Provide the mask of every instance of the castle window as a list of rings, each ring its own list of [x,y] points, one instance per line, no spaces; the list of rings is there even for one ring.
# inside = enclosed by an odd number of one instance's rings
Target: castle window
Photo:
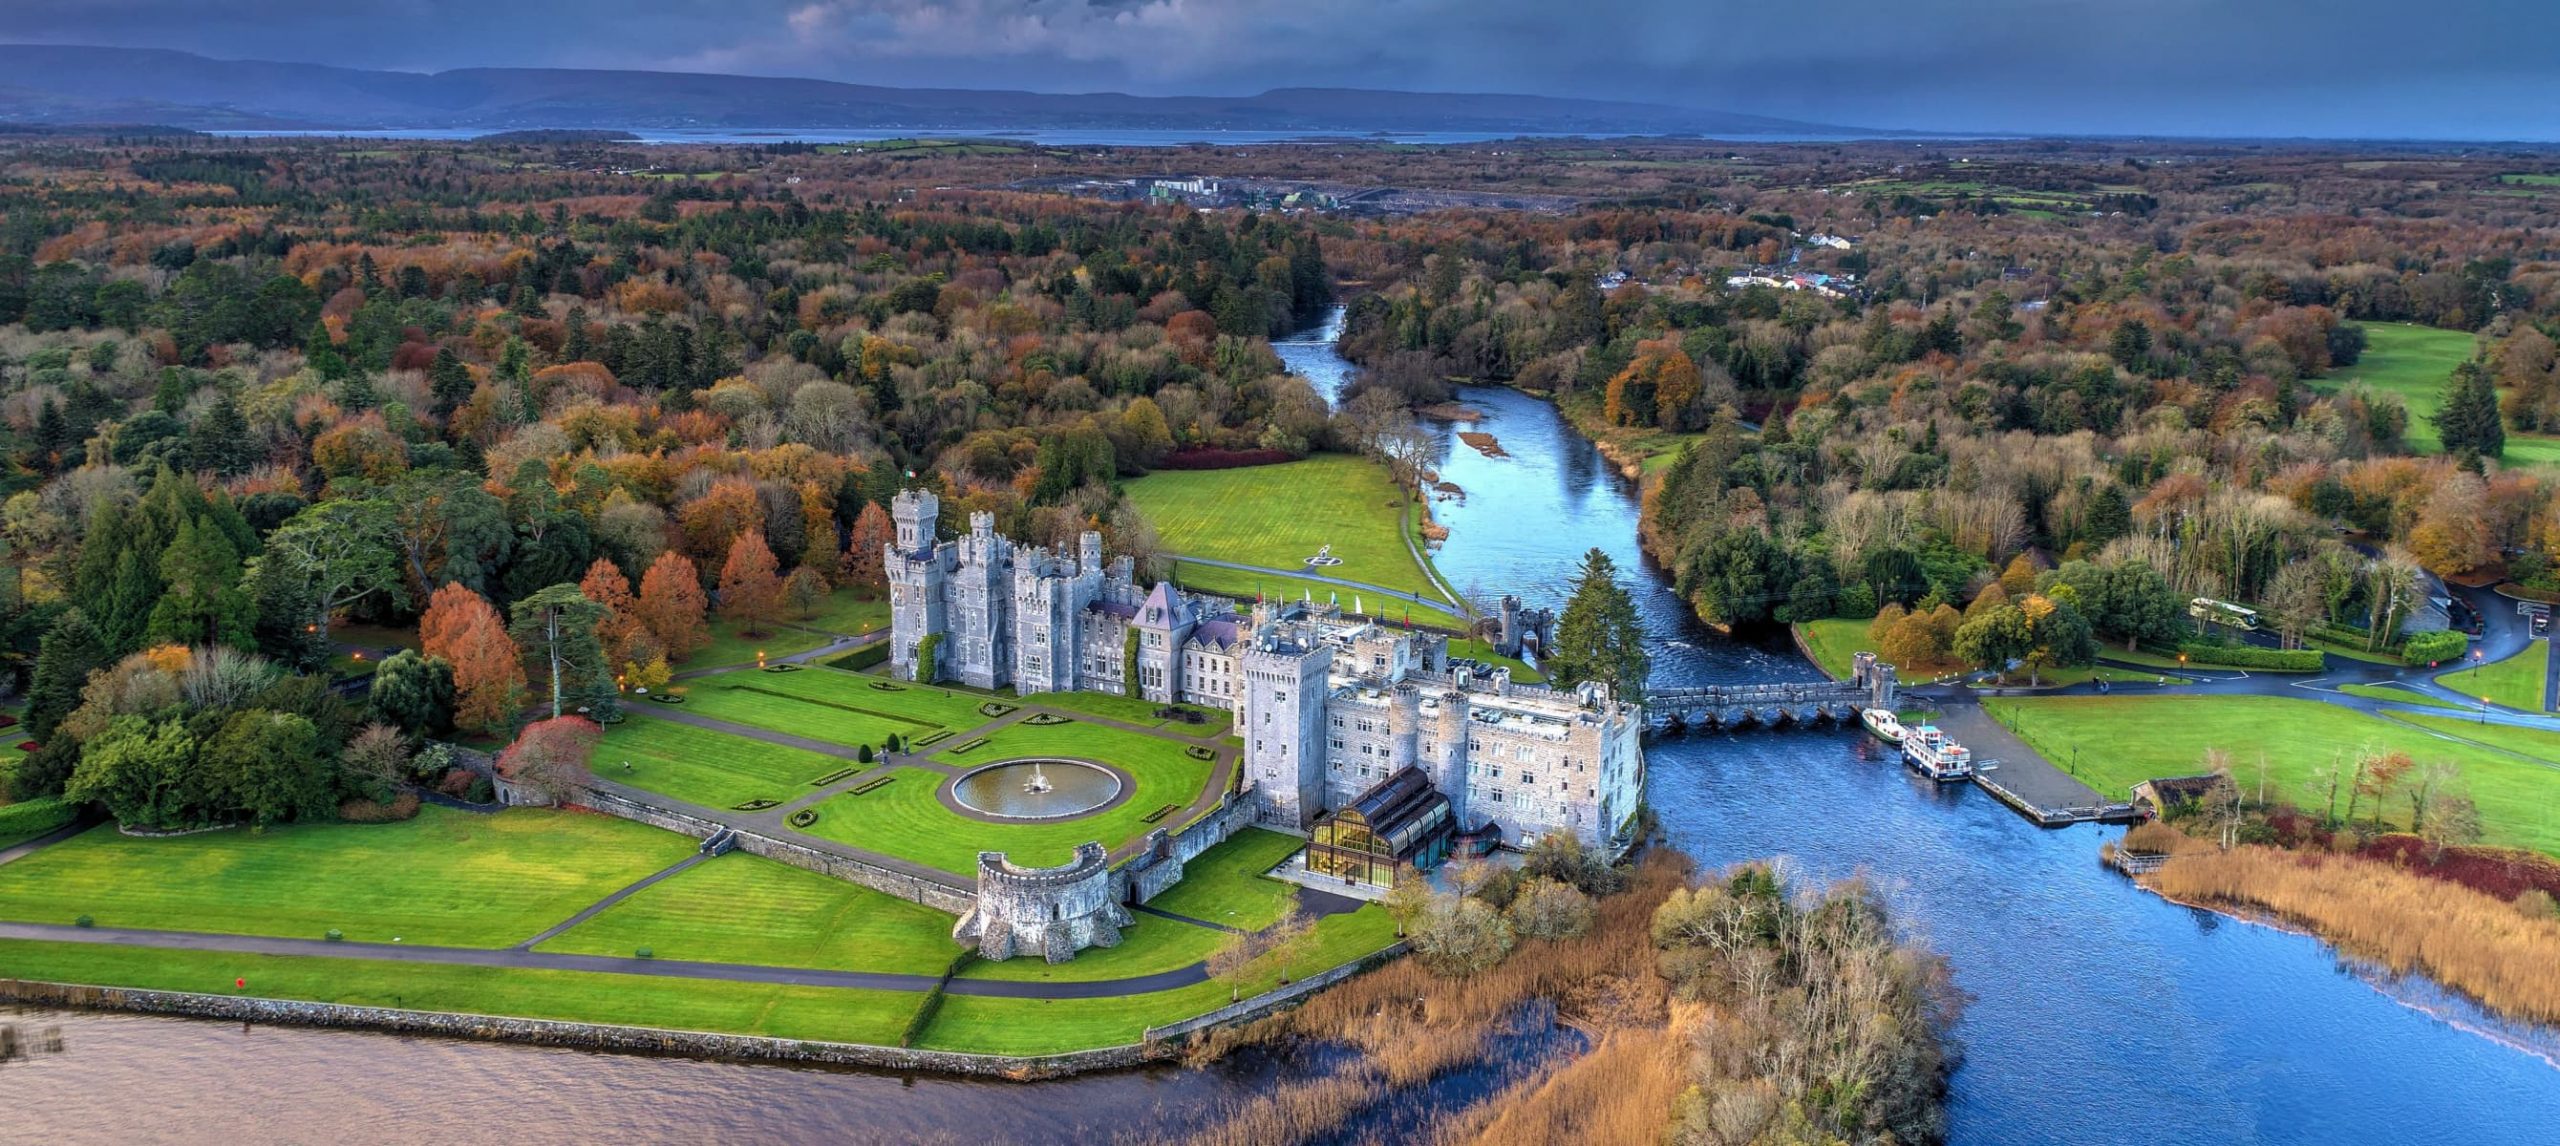
[[[1523,772],[1520,776],[1520,781],[1525,785],[1532,785],[1536,783],[1535,775]]]

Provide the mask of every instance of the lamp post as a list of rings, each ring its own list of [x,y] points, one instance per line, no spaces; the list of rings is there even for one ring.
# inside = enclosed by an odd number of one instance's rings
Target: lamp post
[[[2481,725],[2485,726],[2485,720],[2489,710],[2490,701],[2490,697],[2484,695],[2481,699],[2481,713],[2479,721]]]

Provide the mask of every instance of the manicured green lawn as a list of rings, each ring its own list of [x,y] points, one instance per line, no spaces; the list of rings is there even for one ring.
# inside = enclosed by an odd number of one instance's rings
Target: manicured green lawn
[[[1987,699],[1983,706],[2050,760],[2069,760],[2076,744],[2078,775],[2105,796],[2121,799],[2140,779],[2201,773],[2207,748],[2227,751],[2234,774],[2254,788],[2260,754],[2265,755],[2269,794],[2306,806],[2325,807],[2325,789],[2313,791],[2312,771],[2368,753],[2405,752],[2417,760],[2457,763],[2482,816],[2486,842],[2560,854],[2560,818],[2550,811],[2560,800],[2560,767],[2448,739],[2422,726],[2441,722],[2445,732],[2486,742],[2490,737],[2461,729],[2459,716],[2381,718],[2313,700],[2278,697],[2153,696]],[[2394,795],[2385,821],[2406,823],[2406,801]]]
[[[1873,645],[1865,633],[1872,620],[1828,619],[1797,623],[1795,630],[1819,667],[1826,674],[1837,680],[1847,680],[1852,672],[1854,653],[1873,650]]]
[[[2405,324],[2364,323],[2369,345],[2356,364],[2331,371],[2319,388],[2334,391],[2359,380],[2376,391],[2399,395],[2410,413],[2405,438],[2412,450],[2421,453],[2442,453],[2442,441],[2430,417],[2440,408],[2444,385],[2458,365],[2472,356],[2476,343],[2473,334]],[[2508,464],[2560,464],[2560,436],[2526,435],[2509,430],[2504,460]]]
[[[741,624],[715,619],[710,626],[713,641],[683,661],[680,667],[689,670],[755,664],[758,650],[765,652],[769,661],[826,644],[829,638],[806,630],[769,623],[763,636],[745,635]]]
[[[2517,655],[2480,667],[2436,676],[2436,683],[2470,697],[2487,697],[2494,703],[2531,712],[2542,712],[2548,678],[2549,652],[2544,642],[2531,642]]]
[[[804,618],[795,611],[786,608],[784,621],[797,626],[845,635],[860,635],[886,627],[890,618],[889,604],[885,596],[870,596],[849,587],[834,590],[812,615]]]
[[[1139,1041],[1145,1029],[1203,1014],[1228,1004],[1233,991],[1248,999],[1279,986],[1281,965],[1269,955],[1253,963],[1231,983],[1214,979],[1181,989],[1112,999],[1068,1000],[1010,999],[947,995],[922,1044],[932,1048],[1015,1054],[1037,1054]],[[1348,915],[1327,917],[1316,924],[1310,944],[1286,967],[1294,981],[1394,944],[1394,922],[1374,905]]]
[[[2491,745],[2560,769],[2560,733],[2498,725],[2456,714],[2443,715],[2411,713],[2398,715],[2396,719],[2454,736]]]
[[[1295,572],[1325,544],[1343,563],[1323,571],[1328,575],[1432,597],[1438,593],[1410,554],[1403,538],[1404,501],[1380,464],[1345,455],[1318,455],[1295,463],[1214,471],[1160,471],[1126,484],[1127,497],[1157,529],[1166,551]],[[1244,574],[1248,597],[1253,574]]]
[[[1183,706],[1204,715],[1203,723],[1195,724],[1157,717],[1156,710],[1161,706],[1154,701],[1105,693],[1079,691],[1042,693],[1019,702],[1072,714],[1088,714],[1129,723],[1159,728],[1175,735],[1199,738],[1209,738],[1224,735],[1232,721],[1232,712],[1226,709],[1197,705]]]
[[[805,830],[814,835],[958,874],[974,874],[979,850],[1005,850],[1016,863],[1043,867],[1068,862],[1076,845],[1092,840],[1114,848],[1158,826],[1177,830],[1182,824],[1178,813],[1149,825],[1143,817],[1165,805],[1186,806],[1202,792],[1213,771],[1212,763],[1190,759],[1179,742],[1083,722],[1053,726],[1010,725],[973,752],[938,752],[932,759],[962,767],[1022,756],[1073,756],[1105,761],[1131,773],[1138,789],[1130,800],[1105,813],[1054,822],[988,823],[964,817],[941,805],[936,793],[944,777],[922,769],[897,769],[892,783],[864,795],[841,794],[818,805],[819,821]]]
[[[843,769],[865,767],[852,761],[650,717],[660,705],[633,703],[629,720],[608,728],[589,761],[596,775],[713,809],[729,809],[760,798],[783,802],[811,793],[808,782]]]
[[[795,672],[765,672],[749,669],[701,678],[683,684],[686,710],[720,719],[831,741],[849,747],[882,744],[891,733],[906,739],[939,729],[971,728],[992,719],[978,710],[990,697],[933,686],[914,686],[834,669],[808,667]]]
[[[1007,981],[1044,981],[1081,982],[1131,978],[1180,968],[1205,960],[1232,937],[1226,932],[1142,913],[1134,913],[1134,922],[1124,930],[1120,944],[1107,948],[1087,948],[1067,962],[1052,964],[1037,956],[1021,956],[1001,962],[973,960],[962,973],[961,978]]]
[[[28,941],[0,941],[0,964],[13,977],[84,984],[241,995],[357,1005],[565,1020],[804,1039],[894,1045],[923,998],[922,993],[728,982],[639,975],[463,966],[340,958],[269,956]],[[246,979],[247,989],[234,989],[234,979]]]
[[[1543,673],[1531,668],[1524,661],[1498,655],[1488,642],[1472,639],[1452,639],[1449,643],[1449,652],[1452,657],[1461,657],[1510,668],[1513,681],[1520,683],[1543,683],[1546,679]]]
[[[2449,702],[2395,685],[2370,685],[2350,683],[2339,686],[2341,691],[2351,695],[2398,703],[2445,708],[2455,707]]]
[[[1151,901],[1149,906],[1180,915],[1255,931],[1280,921],[1295,905],[1297,887],[1262,875],[1304,846],[1307,841],[1281,833],[1250,827],[1193,859],[1185,868],[1184,879]]]
[[[741,851],[707,861],[644,890],[538,947],[542,951],[627,956],[644,946],[660,959],[939,975],[961,948],[951,939],[954,917],[905,900]]]
[[[258,835],[242,829],[163,839],[128,838],[104,826],[0,868],[0,919],[67,924],[86,913],[100,926],[314,937],[336,927],[350,940],[496,948],[527,939],[606,895],[689,854],[695,841],[637,823],[591,814],[527,810],[477,816],[430,806],[409,822],[373,825],[335,824],[282,827]]]

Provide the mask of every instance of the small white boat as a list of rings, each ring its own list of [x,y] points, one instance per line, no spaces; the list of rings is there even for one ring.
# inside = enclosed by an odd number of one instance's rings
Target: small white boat
[[[1902,744],[1905,763],[1915,771],[1935,781],[1949,782],[1968,779],[1974,770],[1970,750],[1955,742],[1934,726],[1922,725],[1906,731]]]
[[[1895,713],[1889,709],[1869,708],[1861,711],[1861,720],[1868,731],[1879,739],[1889,744],[1901,745],[1904,741],[1906,734]]]

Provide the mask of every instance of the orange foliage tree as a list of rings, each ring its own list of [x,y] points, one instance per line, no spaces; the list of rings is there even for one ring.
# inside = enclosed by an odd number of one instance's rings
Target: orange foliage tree
[[[778,575],[778,564],[760,529],[750,529],[737,539],[730,549],[722,571],[720,589],[722,615],[741,624],[746,635],[759,637],[781,609],[783,585]]]
[[[637,602],[627,578],[610,558],[598,558],[579,581],[582,594],[605,609],[605,616],[598,624],[597,635],[612,664],[620,665],[629,657],[631,636],[643,630],[637,611]]]
[[[420,624],[423,652],[452,664],[457,698],[456,725],[495,734],[526,704],[527,685],[518,650],[496,609],[469,588],[450,581],[434,592]]]
[[[866,503],[854,524],[842,562],[842,576],[846,582],[875,593],[886,590],[885,547],[894,540],[894,528],[888,515],[876,502]]]
[[[670,658],[681,659],[710,643],[706,620],[707,602],[693,561],[671,550],[661,554],[644,574],[637,602],[638,617]]]

